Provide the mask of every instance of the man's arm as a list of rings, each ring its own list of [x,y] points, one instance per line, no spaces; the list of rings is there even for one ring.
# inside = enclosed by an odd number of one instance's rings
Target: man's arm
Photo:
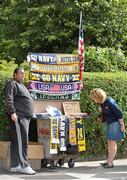
[[[16,111],[15,107],[14,106],[14,99],[16,95],[17,91],[16,85],[15,81],[10,81],[7,85],[5,91],[5,105],[7,113],[10,115],[12,120],[15,121],[17,120]]]

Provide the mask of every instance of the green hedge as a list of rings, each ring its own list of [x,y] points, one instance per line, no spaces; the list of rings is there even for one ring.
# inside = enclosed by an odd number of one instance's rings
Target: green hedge
[[[86,47],[85,52],[85,72],[110,72],[123,71],[127,71],[127,57],[126,57],[121,49],[116,50],[113,48],[103,48],[97,47],[91,46],[93,47]]]
[[[82,112],[86,112],[89,114],[89,118],[85,120],[84,121],[86,137],[87,145],[87,150],[84,154],[83,152],[83,157],[92,157],[92,159],[95,157],[101,157],[106,156],[106,141],[103,132],[103,127],[102,125],[97,123],[97,119],[98,115],[97,105],[92,102],[89,97],[90,92],[93,88],[98,87],[102,88],[107,92],[109,96],[113,97],[116,100],[123,111],[124,115],[125,122],[127,123],[127,87],[126,89],[127,81],[127,73],[118,72],[116,73],[84,73],[83,79],[84,85],[84,87],[81,93],[81,100],[80,102],[81,106],[81,110]],[[0,105],[0,135],[0,139],[4,140],[8,140],[9,139],[9,135],[8,122],[5,113],[4,109],[4,105],[3,88],[5,87],[5,83],[8,78],[12,77],[12,73],[14,68],[14,63],[12,67],[13,68],[8,71],[2,70],[0,70],[0,100],[1,98]],[[120,141],[118,151],[118,155],[126,155],[127,147],[126,141],[125,140],[121,142]],[[27,66],[25,65],[25,66],[27,70]]]
[[[127,73],[121,73],[84,73],[84,77],[83,81],[84,83],[84,87],[81,94],[81,99],[80,103],[82,112],[86,112],[89,114],[89,118],[84,121],[85,127],[86,136],[87,144],[87,151],[82,155],[85,157],[94,157],[98,156],[102,157],[102,156],[106,155],[106,141],[104,135],[103,129],[103,125],[98,123],[97,121],[98,115],[98,108],[96,104],[91,101],[89,97],[90,91],[94,88],[98,87],[103,89],[107,92],[108,96],[110,96],[114,98],[117,102],[122,110],[124,114],[125,123],[127,123],[127,87],[126,89],[127,81]],[[127,145],[126,140],[121,141],[123,142],[119,142],[118,151],[118,156],[122,155],[126,155],[127,151]]]

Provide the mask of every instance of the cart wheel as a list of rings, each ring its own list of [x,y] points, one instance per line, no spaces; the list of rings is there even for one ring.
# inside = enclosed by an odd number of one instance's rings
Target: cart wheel
[[[58,162],[58,163],[61,168],[64,164],[64,159],[59,159]]]
[[[50,164],[50,168],[53,169],[54,167],[54,161],[51,161]]]
[[[46,159],[42,159],[41,162],[41,167],[43,168],[47,167],[47,165],[48,163]]]
[[[52,160],[50,163],[50,168],[52,169],[56,167],[57,167],[57,162]]]
[[[73,159],[70,159],[68,162],[68,166],[69,168],[73,168],[75,163]]]

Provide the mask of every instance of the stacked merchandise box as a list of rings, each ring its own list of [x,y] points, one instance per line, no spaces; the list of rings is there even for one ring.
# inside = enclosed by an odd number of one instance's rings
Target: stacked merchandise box
[[[44,152],[43,145],[38,143],[33,142],[29,142],[28,147],[28,156],[29,162],[32,168],[34,168],[36,170],[40,170],[41,168],[41,159],[45,158],[44,157]],[[8,141],[1,141],[0,144],[0,169],[4,169],[9,170],[10,168],[10,142]]]
[[[76,54],[67,54],[35,53],[29,53],[27,58],[30,63],[29,82],[29,90],[34,100],[34,109],[36,114],[45,113],[46,109],[49,105],[56,108],[64,114],[68,116],[69,121],[67,122],[70,124],[75,123],[75,131],[74,135],[76,140],[75,146],[77,142],[76,134],[77,134],[76,126],[77,126],[75,118],[71,119],[69,114],[69,117],[64,110],[63,103],[67,102],[73,104],[78,103],[78,107],[79,111],[77,112],[75,108],[74,112],[80,113],[79,101],[80,99],[80,93],[82,86],[80,79],[80,65],[79,56]],[[38,134],[38,142],[44,144],[44,158],[53,158],[53,154],[57,155],[59,154],[58,147],[61,141],[60,139],[54,142],[52,136],[54,133],[56,136],[61,132],[60,126],[64,116],[59,117],[59,121],[57,117],[50,118],[47,120],[44,118],[38,118],[37,122]],[[63,148],[60,153],[66,153],[68,149]],[[56,134],[55,130],[52,134],[52,132],[55,128],[60,130]],[[62,124],[66,125],[65,120]],[[67,137],[69,140],[69,135]],[[86,149],[84,147],[83,151]]]

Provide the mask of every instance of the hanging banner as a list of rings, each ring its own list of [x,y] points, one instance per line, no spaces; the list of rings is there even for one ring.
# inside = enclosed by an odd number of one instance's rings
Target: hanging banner
[[[79,81],[79,74],[47,74],[36,72],[30,72],[29,75],[29,80],[39,81],[44,82],[72,82]]]
[[[84,128],[83,121],[81,117],[77,118],[76,119],[76,123],[77,131],[77,135],[78,147],[78,151],[81,152],[82,151],[86,151],[86,147],[85,134]]]
[[[29,53],[27,57],[28,62],[33,61],[31,62],[36,62],[42,64],[63,64],[77,62],[79,61],[79,56],[76,54],[61,54],[45,53]]]
[[[59,140],[58,135],[59,134],[58,130],[59,118],[55,117],[51,117],[50,120],[51,118],[51,143],[55,144],[59,144]]]
[[[76,137],[76,121],[75,117],[71,116],[69,118],[69,143],[72,145],[76,145],[77,144]]]
[[[37,72],[41,72],[51,74],[51,73],[54,74],[65,74],[69,73],[70,74],[75,73],[79,73],[79,62],[77,62],[73,64],[68,64],[56,65],[40,64],[33,62],[32,63],[31,61],[30,66],[31,71]]]
[[[52,117],[50,117],[51,124],[50,122],[51,126],[50,127],[50,154],[57,154],[58,152],[58,148],[57,144],[59,143],[58,134],[58,118]]]
[[[28,88],[30,91],[50,93],[58,93],[58,94],[71,92],[80,91],[81,89],[81,85],[83,85],[79,82],[67,83],[45,83],[37,81],[30,81],[28,87]]]
[[[46,100],[80,100],[80,92],[72,93],[74,94],[68,94],[58,95],[54,94],[56,95],[49,94],[49,95],[36,92],[33,91],[29,93],[31,94],[31,95],[34,100],[40,100],[40,99],[44,100],[48,99]]]
[[[51,138],[50,141],[50,154],[57,154],[58,153],[58,149],[57,146],[58,148],[57,144],[53,144],[51,141]]]
[[[60,151],[66,151],[67,150],[66,145],[67,134],[67,130],[68,120],[66,116],[61,116],[60,119]]]

